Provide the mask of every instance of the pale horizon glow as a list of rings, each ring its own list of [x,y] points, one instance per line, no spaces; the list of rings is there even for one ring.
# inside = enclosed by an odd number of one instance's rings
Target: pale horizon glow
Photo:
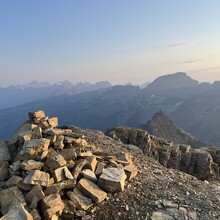
[[[123,84],[128,83],[139,84],[152,81],[159,76],[179,72],[185,72],[191,77],[201,82],[212,82],[220,79],[220,15],[219,11],[220,1],[216,0],[209,1],[203,0],[160,0],[156,1],[146,0],[135,1],[131,0],[123,0],[101,1],[97,0],[73,1],[44,0],[32,1],[24,0],[18,1],[12,0],[10,1],[0,1],[0,77],[1,75],[0,86],[4,86],[28,83],[35,80],[40,82],[47,81],[51,83],[67,80],[74,82],[93,82],[107,80],[114,84]]]

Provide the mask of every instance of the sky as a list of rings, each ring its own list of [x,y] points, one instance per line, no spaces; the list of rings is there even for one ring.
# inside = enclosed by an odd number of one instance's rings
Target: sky
[[[23,83],[27,83],[34,80],[41,81],[55,82],[67,80],[74,82],[85,81],[94,82],[104,80],[108,80],[113,83],[138,83],[149,82],[159,76],[181,71],[200,81],[209,81],[220,80],[220,0],[111,0],[8,0],[0,0],[0,86]]]

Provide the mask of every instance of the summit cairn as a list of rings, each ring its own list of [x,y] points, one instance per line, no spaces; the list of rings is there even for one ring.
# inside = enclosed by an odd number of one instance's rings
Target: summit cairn
[[[85,140],[84,135],[79,134],[72,129],[64,129],[58,128],[58,117],[50,118],[45,115],[44,111],[40,110],[39,111],[29,112],[29,120],[24,122],[10,141],[4,141],[0,142],[0,195],[1,219],[25,219],[30,220],[51,219],[91,219],[91,217],[87,212],[97,204],[102,202],[114,192],[120,192],[124,191],[127,181],[133,178],[137,175],[137,168],[132,161],[131,156],[127,153],[122,154],[117,157],[113,155],[108,155],[104,157],[95,153],[96,146],[91,145]]]

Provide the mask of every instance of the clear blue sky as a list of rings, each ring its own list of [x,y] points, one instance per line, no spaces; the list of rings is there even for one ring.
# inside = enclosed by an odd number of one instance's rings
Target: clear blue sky
[[[89,81],[93,82],[106,79],[114,83],[120,83],[133,82],[138,83],[152,80],[159,75],[181,71],[185,71],[192,77],[202,81],[220,80],[220,0],[214,0],[36,0],[0,0],[0,85],[23,83],[29,82],[33,80],[54,82],[67,79],[73,82],[80,81]]]

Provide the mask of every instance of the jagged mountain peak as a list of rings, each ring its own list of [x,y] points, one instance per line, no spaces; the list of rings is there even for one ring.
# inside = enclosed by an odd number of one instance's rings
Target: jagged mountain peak
[[[151,134],[170,140],[177,144],[186,144],[190,145],[194,147],[200,147],[205,146],[205,144],[189,133],[185,131],[181,128],[179,127],[169,118],[161,111],[159,111],[153,115],[152,119],[151,119],[145,124],[140,127],[146,130]]]

